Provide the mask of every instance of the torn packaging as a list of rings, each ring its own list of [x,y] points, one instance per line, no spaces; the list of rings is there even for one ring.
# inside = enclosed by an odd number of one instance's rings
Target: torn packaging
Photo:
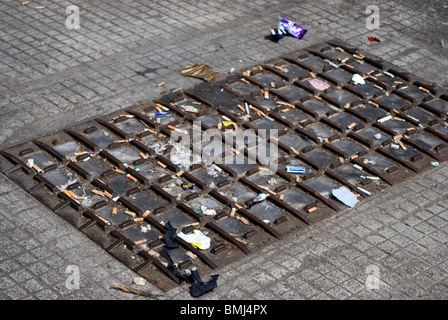
[[[342,187],[338,189],[334,189],[332,192],[332,195],[347,206],[351,208],[353,208],[359,201],[354,193],[352,193],[349,189],[345,187]]]
[[[191,64],[184,68],[181,72],[182,75],[187,76],[193,77],[197,78],[202,79],[208,82],[215,82],[220,74],[218,72],[214,72],[212,68],[207,65],[203,63],[199,63],[201,64]]]

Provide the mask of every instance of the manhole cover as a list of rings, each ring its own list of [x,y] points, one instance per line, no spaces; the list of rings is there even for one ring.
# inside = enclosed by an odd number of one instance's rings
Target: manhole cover
[[[359,201],[430,168],[448,158],[447,94],[385,61],[368,55],[338,40],[334,40],[267,61],[244,72],[223,77],[215,84],[204,83],[190,89],[171,93],[153,101],[124,110],[0,151],[0,169],[4,174],[127,266],[163,290],[169,290],[181,282],[169,264],[171,260],[181,271],[195,267],[204,278],[246,255],[257,255],[257,250],[347,207],[332,192],[343,187]],[[173,240],[177,246],[168,248],[165,237],[170,226],[177,230]],[[278,146],[275,171],[262,159],[275,153],[273,146]],[[199,244],[190,239],[200,232],[209,240]],[[351,80],[356,73],[364,80],[357,84]],[[268,195],[264,201],[253,203],[260,194]],[[200,151],[208,156],[193,162]],[[199,140],[187,140],[195,134]],[[268,147],[260,153],[262,143]],[[213,128],[214,137],[207,136]],[[173,141],[173,131],[179,136]],[[199,129],[193,125],[200,120]]]

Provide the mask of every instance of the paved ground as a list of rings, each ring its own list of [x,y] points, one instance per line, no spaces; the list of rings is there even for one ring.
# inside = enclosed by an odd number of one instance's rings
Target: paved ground
[[[0,25],[0,148],[4,148],[82,121],[160,96],[165,91],[195,85],[199,80],[182,77],[179,73],[188,63],[205,62],[223,74],[232,68],[239,69],[332,38],[337,37],[383,58],[427,80],[448,89],[448,49],[442,47],[442,38],[448,43],[448,6],[445,1],[434,0],[422,6],[421,1],[365,1],[345,0],[305,1],[264,0],[250,1],[96,1],[34,1],[23,7],[20,1],[1,0]],[[265,248],[256,258],[250,257],[220,270],[219,288],[199,299],[446,299],[448,295],[448,167],[444,166],[370,199],[359,206],[309,228],[277,245]],[[135,296],[110,289],[111,285],[131,286],[132,272],[6,178],[0,174],[0,299],[135,299]],[[264,38],[275,25],[279,14],[288,17],[310,30],[303,41],[287,37],[277,45]],[[366,27],[366,7],[377,4],[381,11],[381,30],[369,31]],[[158,299],[191,299],[185,284],[164,294],[147,284],[143,289],[161,295]],[[80,30],[66,29],[66,7],[73,4],[80,7]],[[81,280],[79,289],[67,289],[65,269],[71,265],[79,266]],[[367,267],[376,266],[380,273],[380,290],[366,288]],[[380,44],[367,42],[368,35],[379,35],[384,41]],[[163,80],[167,86],[156,87]],[[39,10],[35,6],[46,6]]]

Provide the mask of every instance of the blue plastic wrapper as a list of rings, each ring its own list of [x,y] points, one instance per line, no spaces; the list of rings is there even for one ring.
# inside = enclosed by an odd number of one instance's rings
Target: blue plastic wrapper
[[[285,18],[279,17],[280,18],[279,27],[278,25],[279,33],[282,31],[286,31],[289,34],[300,40],[304,37],[307,32],[308,31],[304,28],[289,20]]]

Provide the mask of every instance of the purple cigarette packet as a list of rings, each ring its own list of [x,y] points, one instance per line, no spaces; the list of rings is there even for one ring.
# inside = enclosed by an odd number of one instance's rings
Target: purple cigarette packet
[[[291,35],[298,39],[302,39],[305,35],[307,32],[307,30],[293,22],[287,19],[280,17],[279,16],[280,20],[279,25],[279,29],[283,29]]]

